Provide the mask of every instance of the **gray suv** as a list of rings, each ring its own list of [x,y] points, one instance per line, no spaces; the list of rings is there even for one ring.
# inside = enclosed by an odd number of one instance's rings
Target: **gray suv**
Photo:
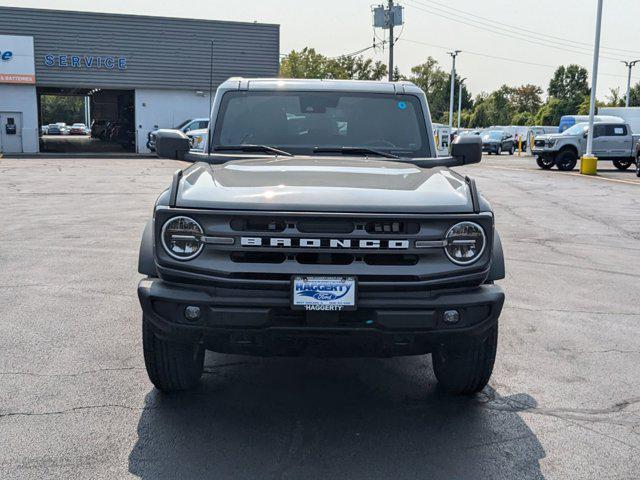
[[[480,391],[490,379],[496,353],[499,318],[505,295],[495,281],[504,278],[504,258],[490,205],[478,192],[474,180],[447,168],[479,162],[483,154],[479,137],[461,137],[452,144],[452,157],[436,157],[429,110],[424,93],[412,83],[262,79],[230,79],[217,89],[204,153],[189,152],[189,139],[179,130],[158,131],[157,148],[160,157],[184,159],[194,164],[176,172],[170,185],[158,198],[142,238],[138,270],[146,276],[139,283],[145,364],[152,383],[163,392],[192,388],[201,376],[205,351],[252,355],[387,356],[432,354],[435,376],[447,391],[464,395]]]

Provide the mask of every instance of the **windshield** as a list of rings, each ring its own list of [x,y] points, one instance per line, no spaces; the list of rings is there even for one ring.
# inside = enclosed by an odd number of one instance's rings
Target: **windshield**
[[[228,92],[223,97],[213,137],[213,148],[246,144],[265,145],[298,154],[312,154],[314,149],[365,148],[411,157],[430,157],[423,112],[418,97],[411,95],[402,95],[347,92],[275,92],[247,91],[241,92]]]
[[[503,136],[503,132],[501,131],[488,131],[483,134],[482,139],[485,140],[501,140]]]
[[[561,134],[564,135],[580,135],[587,132],[588,130],[588,123],[579,123],[566,130]]]

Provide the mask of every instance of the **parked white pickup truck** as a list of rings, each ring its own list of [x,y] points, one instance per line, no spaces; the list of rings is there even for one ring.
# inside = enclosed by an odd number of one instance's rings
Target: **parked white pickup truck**
[[[537,165],[543,169],[551,169],[555,164],[559,170],[566,171],[574,169],[579,158],[585,154],[589,124],[585,122],[577,124],[559,134],[549,134],[535,137],[532,153],[537,157]],[[639,135],[633,135],[630,126],[625,123],[596,122],[594,126],[593,153],[600,161],[612,161],[615,167],[621,170],[626,170],[637,161],[639,152],[638,147]]]

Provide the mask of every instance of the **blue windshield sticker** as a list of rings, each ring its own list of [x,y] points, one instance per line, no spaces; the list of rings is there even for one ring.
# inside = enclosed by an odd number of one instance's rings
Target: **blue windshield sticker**
[[[398,101],[397,103],[397,107],[402,110],[406,109],[407,105],[406,102],[402,101]]]

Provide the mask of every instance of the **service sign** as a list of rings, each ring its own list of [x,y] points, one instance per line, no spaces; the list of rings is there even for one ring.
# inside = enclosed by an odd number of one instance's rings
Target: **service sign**
[[[33,37],[25,36],[0,35],[0,83],[31,84],[35,84],[35,70]]]

